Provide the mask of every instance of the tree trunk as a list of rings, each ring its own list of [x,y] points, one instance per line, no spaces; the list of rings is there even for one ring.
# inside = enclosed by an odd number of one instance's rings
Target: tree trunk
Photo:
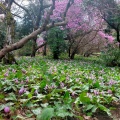
[[[15,30],[14,32],[15,26],[15,22],[12,16],[12,15],[8,17],[9,14],[6,15],[7,20],[6,18],[7,24],[7,29],[6,40],[4,45],[6,48],[7,45],[11,45],[13,42],[15,35]],[[12,52],[8,52],[3,59],[3,63],[6,64],[14,64],[12,63],[18,64],[16,61],[16,60],[13,53]]]
[[[71,51],[71,47],[69,47],[68,50],[68,57],[70,58]]]
[[[59,59],[59,57],[57,53],[53,53],[53,59],[57,59],[55,60]]]
[[[74,59],[74,57],[77,51],[79,43],[78,45],[77,43],[77,45],[72,52],[70,56],[70,59]]]
[[[36,43],[37,36],[33,38],[33,43],[32,50],[31,57],[35,57],[36,53],[37,44]]]
[[[119,44],[119,50],[120,48],[120,34],[119,29],[115,32],[117,32],[117,40]]]
[[[47,51],[47,46],[46,43],[43,49],[43,56],[46,56],[47,54],[46,49]]]
[[[119,46],[119,51],[120,49],[120,42],[118,42]]]
[[[10,53],[7,53],[3,59],[3,64],[17,64],[18,66],[18,64],[14,56],[14,53],[13,55],[11,51]]]
[[[4,51],[2,50],[5,48],[7,48],[7,46],[12,44],[13,42],[13,40],[15,36],[15,21],[12,15],[11,10],[11,6],[13,2],[13,0],[8,1],[10,2],[5,2],[5,4],[0,3],[0,7],[3,12],[5,16],[5,22],[7,26],[6,37],[6,39],[3,46],[2,45],[3,49],[1,50],[3,54]],[[0,57],[1,58],[3,58],[3,63],[5,64],[9,64],[16,63],[17,65],[17,63],[12,52],[11,51],[7,52],[4,56]]]
[[[70,57],[71,61],[72,59],[73,61],[75,54],[72,54]]]

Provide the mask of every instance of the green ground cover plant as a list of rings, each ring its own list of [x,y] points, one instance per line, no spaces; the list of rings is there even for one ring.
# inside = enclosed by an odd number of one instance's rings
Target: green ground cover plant
[[[80,120],[84,119],[83,114],[87,116],[93,116],[96,112],[101,111],[107,113],[111,117],[111,109],[113,109],[115,103],[119,103],[120,97],[120,69],[117,67],[112,68],[110,67],[106,67],[100,64],[94,62],[84,61],[84,59],[71,61],[67,60],[50,60],[37,57],[35,58],[23,57],[18,60],[19,65],[4,65],[0,64],[0,119],[11,119],[18,120],[16,119],[26,120],[31,118],[39,120],[69,120],[69,118],[74,118],[74,120]]]

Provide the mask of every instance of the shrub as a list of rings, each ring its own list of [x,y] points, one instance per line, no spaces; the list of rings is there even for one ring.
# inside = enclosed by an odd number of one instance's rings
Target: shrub
[[[116,66],[120,66],[120,49],[116,48],[111,48],[113,47],[110,48],[106,51],[101,54],[101,56],[103,63],[107,66],[113,67]]]

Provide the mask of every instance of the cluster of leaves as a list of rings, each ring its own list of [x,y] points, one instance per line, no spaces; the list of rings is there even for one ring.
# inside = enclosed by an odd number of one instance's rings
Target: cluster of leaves
[[[14,119],[20,118],[24,119],[28,119],[33,117],[41,120],[60,119],[74,116],[80,119],[82,119],[79,113],[81,110],[83,114],[91,115],[97,111],[101,110],[105,112],[110,116],[110,109],[107,105],[111,103],[119,101],[120,91],[120,83],[119,68],[106,68],[97,64],[93,64],[89,62],[85,62],[77,60],[78,61],[68,61],[64,60],[58,61],[54,61],[45,59],[35,58],[23,58],[19,60],[19,66],[13,65],[9,66],[4,66],[0,65],[0,110],[1,113],[0,116],[1,119],[8,117],[8,115]],[[10,107],[10,112],[6,114],[4,112],[5,105],[6,106]]]

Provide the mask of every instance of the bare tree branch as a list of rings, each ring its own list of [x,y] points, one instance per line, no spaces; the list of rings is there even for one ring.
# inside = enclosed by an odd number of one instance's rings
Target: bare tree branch
[[[12,15],[18,17],[18,18],[22,18],[22,17],[13,13],[12,14]]]
[[[28,9],[27,9],[21,5],[19,4],[14,0],[14,4],[15,4],[21,8],[28,14],[31,19],[33,23],[33,25],[35,25],[35,21],[30,13]]]
[[[48,42],[44,42],[44,43],[36,48],[36,51],[40,48],[46,45],[47,43]]]

